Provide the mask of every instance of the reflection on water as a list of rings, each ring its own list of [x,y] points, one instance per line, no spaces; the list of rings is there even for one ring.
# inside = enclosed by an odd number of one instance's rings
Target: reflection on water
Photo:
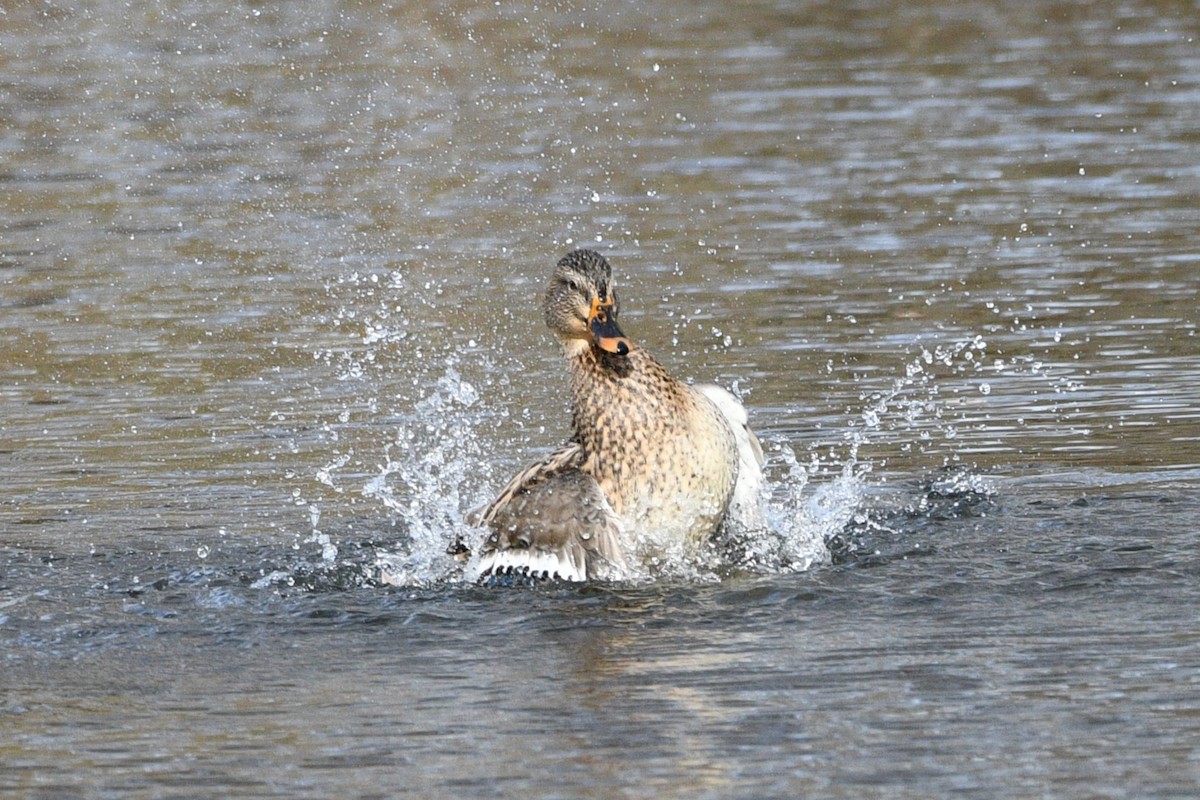
[[[6,794],[194,795],[201,782],[219,796],[518,794],[772,796],[979,792],[1007,796],[1187,797],[1196,780],[1194,637],[1177,609],[1193,607],[1200,442],[1195,144],[1200,102],[1200,31],[1191,8],[1167,2],[534,4],[196,3],[0,3],[0,622]],[[563,372],[535,301],[553,261],[581,243],[606,251],[622,283],[625,327],[679,374],[735,386],[770,452],[776,531],[829,538],[836,564],[802,574],[714,575],[694,584],[495,593],[454,585],[444,546],[516,466],[564,437]],[[410,570],[405,589],[374,586],[379,558]]]

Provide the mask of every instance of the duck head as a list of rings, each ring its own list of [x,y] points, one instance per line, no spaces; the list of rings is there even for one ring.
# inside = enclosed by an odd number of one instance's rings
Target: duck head
[[[581,249],[569,253],[558,262],[545,294],[543,308],[547,325],[564,343],[569,349],[580,349],[589,346],[620,356],[627,355],[632,348],[632,342],[624,336],[617,324],[619,305],[611,279],[611,269],[608,263],[600,254],[590,250]]]

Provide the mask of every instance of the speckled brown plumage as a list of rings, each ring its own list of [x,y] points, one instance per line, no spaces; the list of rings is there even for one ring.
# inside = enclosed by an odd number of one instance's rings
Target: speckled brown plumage
[[[704,541],[722,524],[735,490],[752,498],[758,486],[761,453],[736,400],[718,387],[693,388],[675,378],[645,350],[627,339],[617,326],[619,307],[608,263],[594,251],[578,250],[566,255],[557,265],[542,303],[547,323],[563,342],[570,373],[572,437],[566,445],[520,472],[490,505],[470,520],[493,529],[484,548],[481,570],[485,575],[515,571],[574,580],[618,573],[631,558],[651,557],[660,550]]]
[[[627,356],[615,356],[589,347],[570,360],[574,440],[581,446],[583,462],[580,469],[595,479],[617,514],[635,523],[638,530],[657,539],[700,541],[712,533],[724,512],[736,478],[736,448],[730,428],[708,399],[670,375],[650,354],[635,344]]]

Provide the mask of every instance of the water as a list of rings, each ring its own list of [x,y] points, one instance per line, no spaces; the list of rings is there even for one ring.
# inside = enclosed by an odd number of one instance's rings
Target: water
[[[1185,798],[1199,781],[1200,353],[1198,339],[1200,28],[1192,8],[1168,3],[703,3],[442,5],[198,3],[5,4],[0,13],[0,794],[17,797],[621,796]],[[657,584],[502,591],[466,586],[444,548],[516,468],[566,435],[562,370],[535,299],[555,259],[579,244],[603,248],[621,281],[624,328],[680,374],[736,387],[769,453],[775,538],[749,563],[688,564]],[[828,543],[829,560],[798,571],[798,560]]]

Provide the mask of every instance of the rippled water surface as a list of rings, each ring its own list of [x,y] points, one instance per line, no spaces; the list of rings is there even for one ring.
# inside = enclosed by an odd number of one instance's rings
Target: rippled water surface
[[[1166,2],[535,3],[87,2],[0,2],[0,778],[4,797],[923,797],[1187,798],[1200,780],[1200,341],[1196,335],[1200,260],[1200,20],[1191,4]],[[622,286],[624,328],[678,373],[735,387],[768,449],[775,550],[755,564],[684,564],[656,584],[502,590],[467,586],[444,548],[514,470],[565,437],[564,373],[537,303],[553,261],[580,244],[606,252]],[[825,554],[803,572],[789,553]]]

